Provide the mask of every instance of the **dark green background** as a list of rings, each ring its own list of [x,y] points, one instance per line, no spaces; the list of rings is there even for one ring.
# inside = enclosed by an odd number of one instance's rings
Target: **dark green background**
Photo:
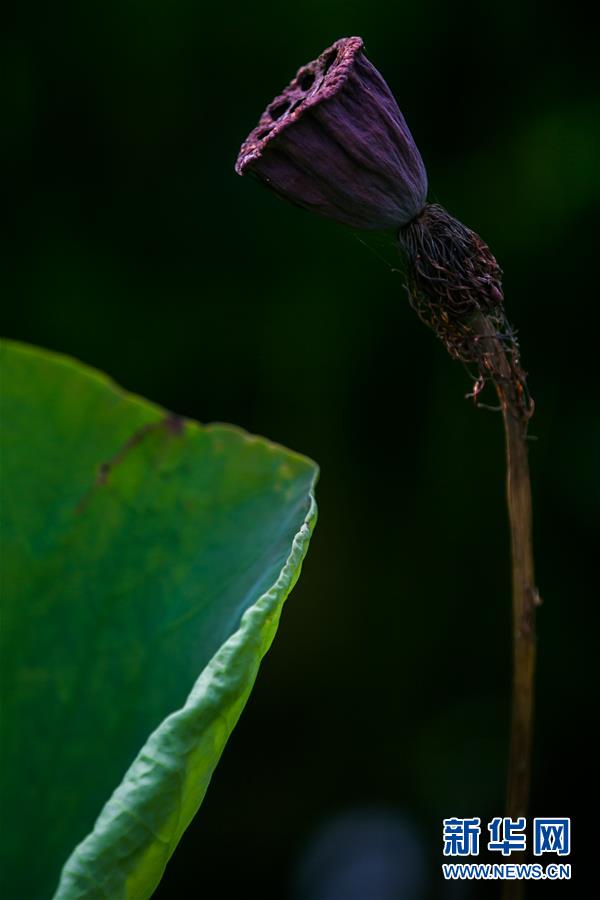
[[[266,104],[302,65],[339,36],[359,33],[400,103],[428,167],[433,198],[486,238],[504,269],[508,314],[518,330],[536,404],[531,451],[535,501],[535,535],[540,590],[538,708],[533,809],[537,815],[574,815],[573,864],[582,872],[593,833],[588,794],[596,770],[591,725],[596,715],[598,462],[598,178],[594,126],[595,33],[575,3],[560,12],[536,3],[401,3],[304,0],[303,4],[131,2],[22,4],[1,51],[8,68],[2,179],[8,191],[9,230],[3,243],[4,334],[75,355],[109,373],[123,385],[189,417],[234,422],[312,456],[321,465],[320,520],[304,573],[286,609],[275,646],[265,661],[256,690],[221,763],[201,812],[176,853],[157,896],[162,900],[198,896],[286,898],[301,850],[317,826],[347,809],[381,807],[404,815],[420,833],[432,870],[430,897],[463,896],[444,892],[439,876],[442,817],[502,814],[509,690],[509,579],[500,418],[463,400],[471,382],[408,308],[393,236],[365,236],[299,212],[232,171],[238,147]],[[574,885],[533,886],[531,896],[573,896]],[[497,896],[497,888],[484,885],[472,895]]]

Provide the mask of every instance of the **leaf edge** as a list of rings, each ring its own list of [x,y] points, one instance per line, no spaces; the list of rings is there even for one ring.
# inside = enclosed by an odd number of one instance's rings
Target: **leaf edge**
[[[53,900],[146,900],[156,888],[181,837],[201,805],[218,761],[251,693],[261,662],[274,639],[283,605],[298,580],[317,518],[317,507],[314,491],[319,472],[315,464],[307,514],[292,542],[292,548],[274,584],[243,613],[238,629],[226,640],[200,674],[182,707],[169,715],[150,735],[101,812],[92,830],[75,848],[64,864]],[[169,779],[180,783],[177,815],[173,816],[172,803],[151,829],[140,814],[162,790],[168,793]],[[211,735],[217,747],[213,763],[190,792],[190,800],[182,797],[192,778],[193,760],[201,755]],[[176,756],[164,752],[164,745],[186,743],[186,752]],[[98,868],[110,872],[108,884],[99,878]],[[157,839],[166,846],[161,854],[154,853]],[[159,835],[158,828],[171,833],[166,839]],[[222,677],[225,670],[235,675],[234,679]],[[225,717],[222,710],[224,705],[229,714]]]

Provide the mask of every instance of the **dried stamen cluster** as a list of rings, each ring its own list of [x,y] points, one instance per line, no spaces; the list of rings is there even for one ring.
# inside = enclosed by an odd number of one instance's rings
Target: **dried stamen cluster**
[[[495,258],[481,237],[448,214],[444,208],[436,204],[426,204],[421,213],[399,231],[399,239],[406,252],[407,264],[407,288],[411,304],[421,320],[436,333],[452,357],[468,365],[476,365],[478,375],[472,395],[476,401],[488,378],[514,391],[517,413],[526,423],[533,413],[533,403],[527,391],[525,374],[521,367],[517,337],[506,319],[500,269]]]

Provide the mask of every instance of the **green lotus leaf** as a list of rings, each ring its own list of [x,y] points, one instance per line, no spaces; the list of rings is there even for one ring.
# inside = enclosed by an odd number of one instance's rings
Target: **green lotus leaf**
[[[1,790],[2,826],[0,895],[8,900],[55,898],[145,898],[151,896],[178,841],[200,805],[219,757],[250,693],[261,660],[273,640],[283,604],[298,577],[316,519],[313,491],[318,469],[310,460],[228,425],[199,426],[119,389],[106,377],[70,359],[16,343],[3,342],[1,352],[2,380],[2,731]]]

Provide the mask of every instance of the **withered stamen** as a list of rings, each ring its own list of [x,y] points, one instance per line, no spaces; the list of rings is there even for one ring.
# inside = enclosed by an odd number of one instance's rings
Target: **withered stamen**
[[[422,212],[398,233],[407,257],[407,288],[411,304],[421,320],[436,333],[452,357],[466,364],[477,366],[477,383],[471,395],[476,403],[487,379],[500,383],[510,381],[517,395],[519,413],[526,423],[533,413],[533,403],[526,388],[526,376],[521,367],[518,340],[505,315],[500,268],[490,249],[480,236],[454,218],[439,204],[426,204]]]

